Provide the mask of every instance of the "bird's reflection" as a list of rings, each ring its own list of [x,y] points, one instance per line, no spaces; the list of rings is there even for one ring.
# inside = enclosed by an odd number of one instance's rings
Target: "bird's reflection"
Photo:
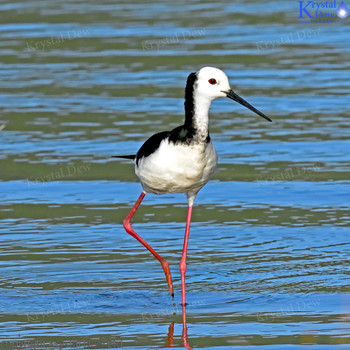
[[[182,305],[182,309],[183,327],[182,336],[183,344],[186,349],[192,350],[192,349],[188,343],[187,327],[186,316],[186,305]]]
[[[174,334],[174,322],[172,322],[169,327],[168,332],[168,340],[166,346],[169,347],[173,347],[174,345],[173,332]]]
[[[186,308],[183,304],[182,309],[182,316],[183,324],[182,337],[183,345],[186,349],[191,350],[193,350],[192,349],[188,342],[187,328],[186,317]],[[168,338],[166,346],[169,347],[173,347],[174,345],[174,339],[173,335],[174,331],[174,322],[172,322],[169,327],[168,331],[167,340]]]

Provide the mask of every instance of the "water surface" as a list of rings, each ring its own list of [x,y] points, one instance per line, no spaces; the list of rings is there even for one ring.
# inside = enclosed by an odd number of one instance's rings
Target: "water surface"
[[[134,220],[134,229],[169,261],[174,281],[175,301],[171,300],[161,267],[146,250],[123,230],[122,221],[141,192],[131,161],[111,159],[112,154],[134,153],[151,134],[178,126],[183,120],[183,94],[187,75],[205,65],[216,66],[225,70],[236,92],[274,120],[268,123],[232,101],[221,99],[212,103],[210,132],[219,156],[219,165],[213,179],[196,198],[188,251],[187,290],[187,315],[188,341],[193,349],[286,349],[346,349],[350,347],[349,244],[349,106],[349,24],[298,24],[298,3],[271,1],[262,3],[254,1],[209,3],[195,1],[170,3],[134,1],[65,1],[1,2],[0,115],[0,191],[1,195],[0,214],[1,253],[0,294],[1,320],[0,339],[1,349],[134,349],[183,348],[180,274],[179,270],[186,216],[186,197],[180,194],[147,195]]]

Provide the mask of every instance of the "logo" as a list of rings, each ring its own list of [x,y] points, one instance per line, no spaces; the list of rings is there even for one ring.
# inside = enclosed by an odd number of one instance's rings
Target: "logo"
[[[311,0],[307,1],[298,1],[299,5],[299,23],[345,23],[345,19],[349,14],[349,10],[343,0],[338,7],[336,1],[327,1],[319,2]]]
[[[342,19],[347,17],[349,13],[349,11],[345,4],[343,3],[345,2],[342,2],[336,11],[337,16]]]

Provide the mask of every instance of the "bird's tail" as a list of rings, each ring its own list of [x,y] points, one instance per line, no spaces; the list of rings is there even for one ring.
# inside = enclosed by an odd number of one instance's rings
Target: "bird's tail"
[[[136,157],[136,155],[116,155],[111,157],[117,158],[132,159],[133,161]]]

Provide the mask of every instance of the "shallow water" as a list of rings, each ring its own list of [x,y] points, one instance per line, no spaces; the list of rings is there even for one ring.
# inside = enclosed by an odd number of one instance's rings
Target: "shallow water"
[[[307,349],[350,349],[349,241],[349,107],[349,24],[299,24],[297,2],[239,2],[203,3],[192,1],[164,4],[160,2],[62,1],[21,1],[8,3],[1,1],[0,115],[0,176],[0,221],[1,247],[0,298],[1,316],[0,349],[151,349],[168,347],[183,348],[180,274],[179,269],[186,215],[185,195],[147,195],[134,219],[134,227],[171,265],[176,299],[171,301],[161,266],[146,250],[124,231],[121,222],[142,191],[129,161],[111,159],[112,154],[134,153],[151,134],[180,125],[183,118],[183,92],[187,74],[207,64],[225,69],[235,91],[274,120],[269,123],[229,100],[215,100],[211,108],[211,135],[219,156],[219,166],[212,180],[196,198],[188,251],[187,290],[187,315],[188,341],[193,349]]]

